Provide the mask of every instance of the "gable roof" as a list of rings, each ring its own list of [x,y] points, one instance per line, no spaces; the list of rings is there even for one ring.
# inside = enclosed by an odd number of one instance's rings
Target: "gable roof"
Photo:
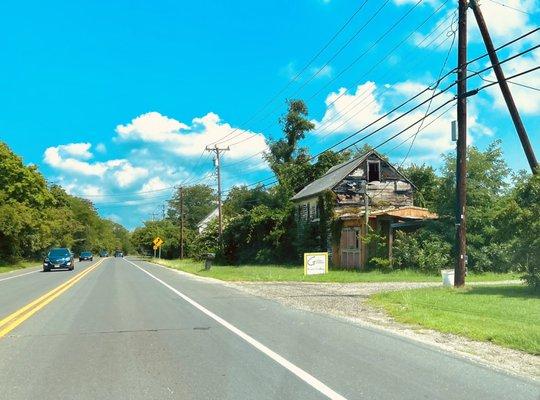
[[[411,181],[401,173],[388,161],[383,158],[381,154],[374,150],[370,150],[361,156],[337,165],[331,168],[320,178],[312,182],[305,187],[292,197],[292,201],[312,197],[320,193],[333,188],[344,179],[372,154],[376,155],[380,159],[388,164],[397,174],[401,176],[414,187]]]
[[[292,201],[314,196],[326,190],[331,189],[340,182],[355,169],[371,154],[376,152],[372,150],[359,157],[352,160],[341,163],[331,168],[320,178],[312,182],[305,187],[294,196],[292,197]]]
[[[218,216],[218,208],[216,208],[210,212],[206,217],[197,224],[197,227],[202,227],[208,225],[209,222],[215,218],[219,217]]]

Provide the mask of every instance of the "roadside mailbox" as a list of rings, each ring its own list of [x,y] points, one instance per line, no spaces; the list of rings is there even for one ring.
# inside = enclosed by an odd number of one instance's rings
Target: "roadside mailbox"
[[[304,275],[313,275],[324,274],[328,273],[328,252],[320,252],[318,253],[304,253]]]

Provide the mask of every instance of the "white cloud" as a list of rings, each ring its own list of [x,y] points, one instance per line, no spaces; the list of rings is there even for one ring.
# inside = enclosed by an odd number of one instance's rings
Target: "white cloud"
[[[504,3],[507,7],[501,5],[494,2],[485,1],[481,3],[480,8],[490,32],[494,39],[503,39],[507,40],[518,36],[523,33],[532,29],[532,27],[529,22],[530,17],[527,14],[513,10],[508,7],[512,7],[527,12],[532,13],[538,9],[537,1],[533,0],[501,0],[500,3]],[[480,41],[481,38],[471,9],[470,14],[471,20],[469,24],[472,35],[471,38]]]
[[[394,0],[394,3],[399,6],[407,4],[414,4],[418,3],[418,0]],[[429,5],[435,7],[435,6],[439,6],[441,3],[441,1],[439,0],[426,0],[422,3],[425,5]]]
[[[96,146],[96,151],[103,154],[106,153],[107,150],[105,144],[103,143],[98,143]]]
[[[321,121],[314,121],[318,127],[316,132],[326,141],[328,136],[349,134],[364,128],[380,118],[380,121],[365,130],[354,139],[359,139],[362,135],[370,133],[376,130],[392,120],[397,120],[387,127],[373,134],[366,142],[372,145],[377,145],[399,132],[406,129],[404,133],[389,142],[380,149],[384,152],[391,149],[406,138],[412,136],[422,127],[416,137],[410,160],[437,160],[441,153],[451,150],[455,145],[451,140],[450,133],[451,121],[455,119],[455,110],[450,110],[447,114],[435,119],[442,113],[450,107],[452,103],[446,105],[425,120],[423,124],[412,125],[426,116],[427,109],[427,103],[409,114],[403,113],[428,99],[431,95],[432,91],[427,91],[403,108],[384,118],[384,115],[397,105],[417,94],[426,88],[428,84],[423,82],[408,80],[385,86],[384,94],[378,93],[378,86],[373,82],[367,82],[357,87],[355,93],[337,97],[345,92],[344,88],[328,95],[326,100],[327,108]],[[470,144],[474,141],[476,137],[483,135],[493,135],[492,130],[480,123],[477,118],[478,113],[475,105],[470,105],[469,110],[469,120]],[[434,98],[429,111],[431,112],[454,98],[452,93],[447,92]],[[352,144],[353,138],[342,145]],[[404,143],[403,148],[408,148]]]
[[[149,112],[133,119],[130,123],[116,126],[119,141],[135,141],[158,144],[163,151],[183,156],[194,157],[199,156],[209,144],[221,141],[224,146],[230,146],[230,150],[227,154],[228,158],[239,159],[267,149],[265,139],[263,134],[239,128],[233,128],[230,124],[223,122],[217,114],[211,112],[200,118],[194,118],[189,126],[174,119],[164,116],[157,112]],[[224,136],[228,139],[223,141]]]
[[[144,197],[149,197],[156,196],[156,192],[166,189],[171,187],[171,185],[165,182],[158,176],[150,178],[146,183],[145,182],[139,191],[139,194]]]
[[[325,65],[323,66],[310,68],[311,75],[315,75],[315,78],[327,78],[332,77],[333,73],[333,68],[329,65]]]
[[[537,115],[540,111],[540,104],[538,92],[531,89],[510,83],[509,85],[517,107],[520,112],[527,115]],[[536,50],[528,55],[512,60],[507,63],[503,64],[503,69],[506,76],[507,77],[520,73],[540,65],[540,51]],[[509,82],[515,82],[538,88],[540,85],[540,69],[536,71],[513,79]],[[500,90],[499,85],[495,85],[486,89],[489,95],[494,101],[495,107],[499,110],[507,110],[506,104]],[[496,77],[493,72],[485,78],[491,81],[496,81]]]
[[[93,185],[85,185],[80,188],[80,194],[87,196],[92,196],[94,197],[103,195],[103,189],[100,187]]]
[[[134,167],[127,159],[113,159],[103,162],[90,162],[77,159],[73,157],[75,156],[86,159],[92,156],[88,151],[91,145],[88,143],[73,143],[66,145],[61,145],[47,148],[44,153],[44,162],[57,170],[62,171],[73,177],[98,177],[102,179],[106,178],[106,173],[110,172],[115,179],[115,183],[121,187],[126,187],[138,180],[145,177],[148,173],[146,169],[139,167]],[[86,194],[83,190],[80,194]]]
[[[187,126],[174,119],[164,116],[157,112],[148,112],[150,113],[143,114],[135,118],[129,123],[125,125],[119,125],[116,127],[116,131],[120,139],[128,140],[136,138],[143,141],[163,143],[175,140],[180,130],[189,128]]]
[[[321,121],[313,121],[316,126],[315,134],[326,135],[336,133],[341,133],[355,129],[372,121],[378,117],[381,109],[381,106],[375,97],[375,92],[376,86],[374,82],[369,81],[357,87],[354,93],[346,93],[346,88],[340,88],[337,92],[333,92],[328,95],[325,101],[327,108]]]
[[[117,171],[114,172],[114,176],[118,184],[122,189],[129,186],[133,183],[147,176],[148,172],[146,168],[132,166],[130,162],[124,162]]]
[[[70,149],[73,149],[73,144],[68,145],[62,145],[54,147],[50,147],[45,150],[44,157],[45,163],[57,169],[76,174],[79,174],[89,176],[102,176],[108,168],[106,164],[102,163],[89,163],[69,156],[65,158],[63,157],[62,153],[65,153],[65,146],[71,146]]]

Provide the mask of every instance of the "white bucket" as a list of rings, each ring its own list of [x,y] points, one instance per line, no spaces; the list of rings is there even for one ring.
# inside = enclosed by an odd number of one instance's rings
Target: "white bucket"
[[[443,269],[442,271],[441,269],[442,280],[443,286],[454,286],[454,274],[455,270],[453,269]]]

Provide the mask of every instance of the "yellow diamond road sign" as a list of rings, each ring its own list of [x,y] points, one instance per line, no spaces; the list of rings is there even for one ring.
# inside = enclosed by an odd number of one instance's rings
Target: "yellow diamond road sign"
[[[164,242],[160,237],[157,237],[153,240],[154,248],[155,249],[161,246]]]

